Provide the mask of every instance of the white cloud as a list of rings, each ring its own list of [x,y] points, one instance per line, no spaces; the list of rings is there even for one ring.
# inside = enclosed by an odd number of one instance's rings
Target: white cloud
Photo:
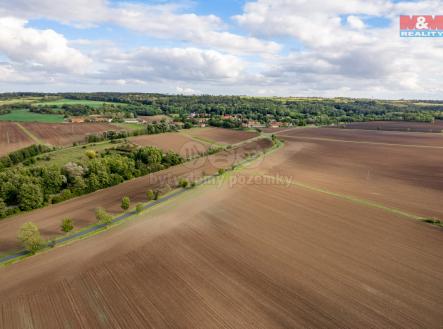
[[[237,22],[256,36],[265,35],[269,37],[290,37],[302,43],[303,49],[286,56],[270,56],[268,69],[264,71],[262,83],[272,86],[278,85],[287,91],[293,86],[294,90],[300,92],[301,88],[317,94],[335,90],[339,94],[371,94],[376,92],[380,95],[410,95],[414,92],[426,94],[433,93],[435,98],[443,88],[443,84],[436,82],[443,77],[442,51],[442,40],[405,39],[399,38],[398,23],[398,15],[408,13],[440,13],[436,10],[443,7],[443,1],[394,2],[386,0],[365,1],[349,0],[334,1],[314,0],[260,0],[246,3],[243,14],[233,17]],[[389,18],[391,23],[388,27],[369,28],[365,23],[365,19],[373,16]]]
[[[205,50],[194,48],[140,48],[133,51],[125,52],[114,51],[114,53],[107,52],[103,54],[105,64],[107,68],[102,71],[102,75],[111,79],[135,79],[143,81],[161,80],[184,81],[209,81],[213,80],[222,81],[234,81],[239,78],[244,69],[244,63],[237,57],[231,55],[227,55],[211,50]]]
[[[68,24],[72,24],[79,27],[87,27],[107,19],[107,0],[18,0],[0,0],[0,14],[4,16],[13,16],[28,19],[46,18]]]
[[[27,21],[11,17],[2,17],[0,20],[0,52],[7,56],[13,62],[25,63],[37,69],[48,70],[58,70],[79,73],[84,72],[88,67],[91,62],[90,59],[77,50],[68,46],[67,40],[61,35],[52,30],[39,30],[25,27]]]
[[[362,29],[365,27],[365,23],[358,17],[353,15],[351,15],[347,17],[347,22],[351,28],[356,29]]]
[[[192,2],[173,4],[158,1],[147,4],[140,2],[123,2],[100,0],[0,0],[0,16],[11,15],[19,18],[0,19],[0,53],[8,57],[9,63],[0,63],[0,80],[16,82],[43,79],[68,90],[73,86],[149,91],[154,85],[157,91],[185,93],[212,93],[345,96],[414,97],[418,95],[440,97],[443,90],[443,63],[443,39],[399,39],[398,14],[439,14],[443,5],[442,0],[430,0],[395,2],[391,0],[265,0],[247,1],[241,14],[232,18],[238,24],[234,33],[231,26],[215,15],[199,15],[192,13]],[[52,30],[40,30],[26,26],[26,19],[45,18],[81,28],[111,24],[114,31],[125,27],[135,39],[140,35],[155,37],[149,41],[153,46],[122,50],[109,40],[94,41],[86,39],[68,40],[62,35]],[[371,27],[371,18],[388,19],[388,27]],[[174,48],[155,47],[156,42],[164,44],[174,43]],[[282,42],[286,42],[285,53],[280,52]],[[77,73],[70,76],[67,72],[84,73],[81,79]],[[291,50],[293,41],[297,46]],[[38,76],[33,73],[44,72]]]
[[[182,87],[178,86],[176,87],[176,91],[178,94],[187,95],[196,95],[202,93],[200,92],[188,87]]]
[[[71,24],[78,27],[89,27],[101,23],[112,23],[128,29],[159,38],[180,40],[203,47],[212,48],[238,53],[248,54],[259,53],[274,53],[279,51],[281,47],[278,43],[240,35],[228,32],[226,24],[218,17],[214,15],[199,15],[183,12],[183,6],[175,4],[158,4],[152,5],[120,2],[115,6],[104,0],[59,0],[55,1],[49,0],[20,0],[14,1],[0,0],[0,12],[27,18],[49,18],[67,24]]]

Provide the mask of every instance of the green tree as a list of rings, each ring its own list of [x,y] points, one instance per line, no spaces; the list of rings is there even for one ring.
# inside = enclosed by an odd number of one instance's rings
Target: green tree
[[[60,227],[63,232],[70,232],[74,227],[73,220],[69,218],[64,218],[66,219],[63,219]]]
[[[2,218],[6,216],[6,212],[7,208],[6,204],[2,198],[0,198],[0,218]]]
[[[112,221],[112,215],[111,215],[104,210],[106,209],[101,208],[97,208],[95,212],[97,221],[102,224],[104,224],[109,225]]]
[[[43,167],[42,170],[41,175],[43,182],[43,186],[45,194],[49,195],[50,194],[54,194],[59,193],[63,184],[66,183],[66,178],[63,174],[62,176],[60,169],[55,166],[50,166],[52,167]]]
[[[157,164],[161,163],[162,159],[162,152],[160,149],[153,147],[144,147],[146,148],[139,149],[137,155],[136,153],[136,158],[141,160],[144,164],[152,165],[153,164]]]
[[[150,201],[154,199],[154,192],[153,190],[149,190],[146,192],[147,200]]]
[[[138,214],[142,212],[144,207],[143,208],[143,204],[142,203],[138,203],[136,206],[136,211]]]
[[[125,211],[129,209],[130,205],[130,198],[126,196],[122,198],[121,207]]]
[[[25,211],[30,210],[41,207],[43,204],[43,194],[41,189],[39,185],[34,184],[30,183],[23,183],[20,189],[18,197],[19,201],[19,205],[20,209]]]
[[[43,242],[38,228],[35,224],[31,222],[27,222],[21,226],[18,234],[18,238],[26,250],[27,250],[33,254],[43,247]]]

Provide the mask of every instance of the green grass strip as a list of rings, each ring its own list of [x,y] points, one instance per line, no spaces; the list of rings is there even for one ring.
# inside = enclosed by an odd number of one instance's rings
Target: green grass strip
[[[429,223],[438,226],[443,227],[442,223],[439,219],[435,219],[427,218],[406,212],[397,208],[389,207],[383,205],[372,201],[334,192],[302,183],[298,182],[290,181],[290,182],[279,179],[274,176],[268,175],[262,175],[264,176],[286,184],[325,194],[341,199],[355,203],[379,209],[395,214],[419,221]]]
[[[16,122],[14,123],[30,138],[36,143],[38,144],[42,144],[46,145],[47,144],[39,139],[23,126],[20,123]]]

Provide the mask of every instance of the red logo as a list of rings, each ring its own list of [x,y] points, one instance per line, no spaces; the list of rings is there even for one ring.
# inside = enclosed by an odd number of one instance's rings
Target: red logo
[[[443,30],[443,16],[437,16],[427,15],[417,16],[400,16],[400,29],[403,30]]]
[[[400,18],[400,36],[405,37],[443,37],[443,15],[401,15]]]

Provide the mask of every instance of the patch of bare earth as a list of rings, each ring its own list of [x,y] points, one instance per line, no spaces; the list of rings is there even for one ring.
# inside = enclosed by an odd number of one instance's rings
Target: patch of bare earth
[[[224,144],[235,144],[258,136],[258,133],[254,132],[237,130],[220,128],[210,127],[205,128],[198,128],[192,129],[186,132],[193,137],[200,138],[211,141]]]
[[[49,144],[59,146],[70,146],[76,142],[84,142],[87,135],[102,133],[106,131],[116,131],[121,129],[112,125],[104,123],[64,123],[60,124],[40,123],[20,123],[36,137]]]

